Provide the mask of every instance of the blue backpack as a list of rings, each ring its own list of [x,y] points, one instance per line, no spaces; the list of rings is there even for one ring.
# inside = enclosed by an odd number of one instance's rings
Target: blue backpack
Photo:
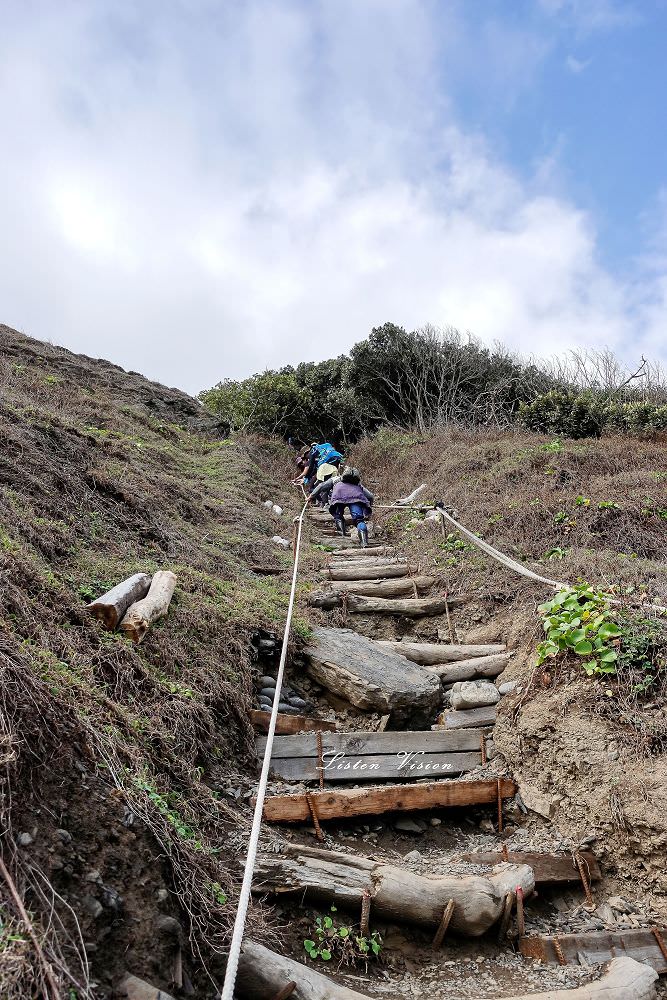
[[[317,469],[325,462],[333,463],[341,461],[343,457],[342,454],[337,451],[331,443],[324,443],[317,446],[316,450],[317,462]]]

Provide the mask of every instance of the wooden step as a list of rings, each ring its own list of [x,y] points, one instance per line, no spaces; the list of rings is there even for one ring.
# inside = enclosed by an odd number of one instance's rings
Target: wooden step
[[[519,948],[521,955],[556,965],[560,962],[557,947],[559,946],[566,963],[578,963],[580,955],[588,965],[607,962],[616,957],[627,956],[650,966],[661,975],[667,974],[667,960],[654,931],[648,928],[618,931],[607,931],[554,936],[540,935],[532,935],[524,936],[519,939]],[[662,926],[656,930],[667,951],[667,927]]]
[[[475,728],[494,725],[497,717],[497,705],[492,705],[473,709],[459,710],[454,710],[443,713],[444,722],[437,726],[438,729],[451,730],[470,728]]]
[[[431,670],[438,674],[444,686],[460,681],[495,677],[504,671],[509,662],[509,654],[504,653],[491,656],[478,657],[441,664],[427,665],[426,668]],[[450,607],[455,606],[456,598],[448,598]]]
[[[325,734],[322,738],[322,770],[325,782],[377,780],[405,781],[437,777],[453,777],[481,765],[481,742],[484,737],[484,730],[466,730],[461,732],[404,731],[400,732],[360,732]],[[318,780],[320,775],[318,740],[314,733],[301,736],[279,736],[274,741],[272,757],[272,772],[286,780],[304,781]],[[255,740],[258,758],[263,758],[267,739],[259,737]]]
[[[563,853],[546,853],[523,851],[509,851],[506,856],[500,852],[475,852],[462,855],[460,860],[477,864],[494,866],[506,860],[514,864],[525,864],[531,867],[534,873],[536,884],[546,884],[580,882],[580,874],[572,855]],[[589,881],[597,881],[602,877],[597,859],[592,851],[583,851],[578,854],[583,863]]]
[[[503,644],[489,644],[485,645],[475,644],[427,643],[391,641],[383,640],[379,644],[400,654],[417,663],[424,665],[434,665],[461,660],[505,653],[507,647]]]
[[[403,598],[386,598],[349,595],[347,603],[348,610],[362,614],[375,614],[394,615],[412,617],[420,617],[440,615],[445,613],[448,605],[447,599],[443,597]]]
[[[336,731],[337,723],[335,722],[297,715],[278,713],[275,732],[278,734],[287,735],[305,732],[330,731]],[[272,712],[252,709],[249,713],[250,723],[257,731],[267,733]]]
[[[396,550],[394,546],[386,545],[379,543],[371,547],[362,548],[361,546],[342,548],[330,554],[332,561],[362,558],[370,556],[389,556],[396,555]]]
[[[407,563],[394,562],[388,563],[375,563],[361,562],[357,565],[339,565],[332,562],[328,568],[328,575],[331,580],[346,581],[361,580],[365,581],[374,580],[409,577],[410,568]]]
[[[318,537],[312,540],[312,544],[324,546],[335,550],[358,549],[362,548],[357,540],[350,537],[345,537],[337,535]],[[381,547],[371,539],[367,548],[372,549]]]
[[[341,605],[344,595],[348,595],[376,597],[394,597],[414,594],[416,588],[418,593],[430,589],[436,581],[433,577],[417,576],[382,580],[332,581],[327,590],[319,591],[310,594],[307,601],[311,606],[330,609]]]
[[[336,819],[367,815],[379,815],[389,812],[404,812],[497,803],[498,795],[503,799],[514,797],[518,787],[511,779],[482,779],[467,781],[440,781],[365,788],[353,788],[334,791],[315,791],[308,793],[320,820]],[[273,822],[305,822],[312,818],[306,794],[268,795],[264,806],[264,819]]]

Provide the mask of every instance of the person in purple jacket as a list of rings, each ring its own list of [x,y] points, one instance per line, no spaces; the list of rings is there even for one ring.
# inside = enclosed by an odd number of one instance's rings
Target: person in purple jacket
[[[372,493],[363,486],[359,470],[353,467],[346,466],[341,477],[335,477],[330,500],[329,510],[333,517],[339,534],[343,536],[347,535],[344,519],[345,509],[347,507],[358,531],[361,547],[368,546],[368,528],[366,523],[371,513],[374,498]]]

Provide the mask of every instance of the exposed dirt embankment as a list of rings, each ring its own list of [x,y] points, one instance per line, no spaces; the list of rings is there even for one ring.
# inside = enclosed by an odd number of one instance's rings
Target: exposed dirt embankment
[[[80,357],[0,327],[0,639],[2,856],[27,904],[38,936],[66,996],[108,998],[119,976],[127,970],[168,988],[182,944],[183,981],[194,997],[209,996],[212,988],[206,969],[219,978],[220,958],[234,914],[235,852],[241,846],[249,814],[252,736],[246,714],[252,691],[251,635],[255,628],[283,628],[291,558],[270,537],[289,528],[260,502],[287,478],[282,447],[230,439],[194,399],[103,362]],[[171,569],[179,579],[168,617],[152,627],[141,646],[108,631],[86,614],[86,604],[132,573]],[[0,994],[5,998],[27,997],[45,972],[11,901],[9,884],[1,878]]]
[[[503,678],[518,680],[520,688],[504,700],[495,733],[497,747],[526,789],[526,798],[545,815],[530,811],[524,823],[548,830],[576,844],[588,839],[601,857],[605,877],[600,894],[618,893],[663,917],[667,916],[667,878],[663,869],[667,839],[667,701],[665,697],[666,653],[654,655],[650,668],[626,669],[600,679],[584,675],[580,656],[560,657],[536,668],[536,644],[544,637],[537,606],[550,595],[549,588],[519,577],[446,529],[444,537],[438,524],[393,511],[377,512],[377,521],[389,539],[411,547],[421,571],[439,574],[441,588],[467,596],[466,605],[452,614],[456,636],[467,641],[506,641],[517,653]],[[637,624],[636,601],[645,594],[661,605],[667,604],[667,475],[664,467],[665,441],[614,437],[600,440],[556,441],[530,434],[460,431],[429,437],[385,432],[356,446],[353,458],[382,503],[406,494],[423,481],[428,485],[423,497],[442,499],[468,528],[548,578],[570,582],[587,581],[623,600],[639,635],[661,618],[646,611]],[[426,621],[418,628],[426,638],[434,624]]]

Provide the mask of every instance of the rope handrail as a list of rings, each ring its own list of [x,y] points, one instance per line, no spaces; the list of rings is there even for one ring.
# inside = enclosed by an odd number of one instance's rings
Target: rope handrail
[[[296,591],[301,540],[305,510],[309,504],[306,500],[299,516],[293,520],[298,526],[294,554],[294,562],[288,608],[280,659],[276,681],[276,691],[273,702],[261,772],[258,785],[252,825],[249,840],[242,884],[240,889],[238,905],[220,1000],[233,1000],[235,984],[250,897],[269,773],[281,691],[287,654],[288,643]]]

